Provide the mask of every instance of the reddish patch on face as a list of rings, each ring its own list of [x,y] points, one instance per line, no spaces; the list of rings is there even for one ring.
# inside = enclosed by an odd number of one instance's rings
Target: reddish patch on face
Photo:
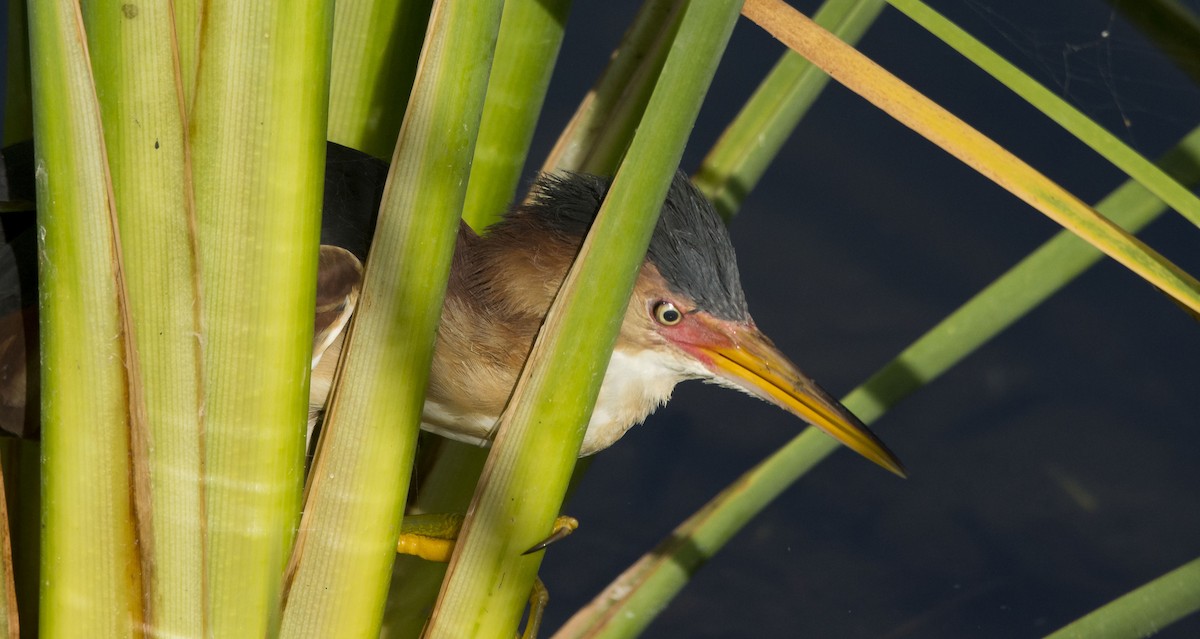
[[[740,324],[719,320],[701,311],[689,311],[683,313],[683,318],[679,323],[672,326],[658,324],[657,329],[660,335],[711,370],[715,364],[712,354],[713,350],[723,348],[736,348],[736,337]]]

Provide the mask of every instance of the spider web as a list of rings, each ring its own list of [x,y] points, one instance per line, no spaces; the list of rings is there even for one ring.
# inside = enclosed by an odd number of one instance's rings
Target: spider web
[[[1000,53],[1135,148],[1144,147],[1144,138],[1157,139],[1161,134],[1176,138],[1200,123],[1200,89],[1158,46],[1127,20],[1117,6],[1122,2],[1137,2],[1143,0],[1119,0],[1070,3],[1070,9],[1053,8],[1036,1],[995,0],[964,0],[963,4],[987,26],[974,34],[997,49]],[[1200,0],[1182,0],[1178,3],[1200,16]]]

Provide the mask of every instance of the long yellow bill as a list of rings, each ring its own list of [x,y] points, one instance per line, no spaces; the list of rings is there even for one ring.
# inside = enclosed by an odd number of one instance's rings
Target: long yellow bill
[[[711,359],[710,368],[721,378],[758,397],[781,407],[820,429],[859,454],[901,477],[906,477],[906,471],[896,456],[860,420],[803,373],[764,335],[756,329],[741,329],[733,336],[731,345],[707,346],[700,347]]]

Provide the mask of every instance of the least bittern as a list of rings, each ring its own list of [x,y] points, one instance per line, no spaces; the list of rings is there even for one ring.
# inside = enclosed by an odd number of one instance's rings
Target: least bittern
[[[854,416],[786,358],[756,326],[747,309],[732,244],[720,216],[681,173],[673,180],[636,284],[582,445],[581,456],[604,450],[669,399],[675,385],[684,380],[699,379],[745,392],[777,405],[821,429],[865,457],[901,476],[904,471],[896,457]],[[608,179],[571,173],[539,177],[529,197],[481,235],[461,225],[444,305],[422,420],[423,429],[463,442],[487,445],[548,309],[608,190]],[[328,166],[326,209],[327,242],[335,241],[354,255],[364,255],[386,172],[386,164],[331,144]],[[328,347],[314,370],[314,380],[331,378],[342,338],[332,329],[318,332]],[[355,284],[361,270],[356,261],[326,253],[348,276],[329,279]],[[310,405],[318,411],[328,394],[328,385],[314,383]]]

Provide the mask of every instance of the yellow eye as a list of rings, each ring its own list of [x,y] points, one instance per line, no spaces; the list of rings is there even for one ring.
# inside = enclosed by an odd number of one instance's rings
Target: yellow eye
[[[656,320],[661,324],[665,326],[673,326],[679,323],[683,319],[683,315],[672,303],[665,301],[660,301],[653,307],[653,314]]]

